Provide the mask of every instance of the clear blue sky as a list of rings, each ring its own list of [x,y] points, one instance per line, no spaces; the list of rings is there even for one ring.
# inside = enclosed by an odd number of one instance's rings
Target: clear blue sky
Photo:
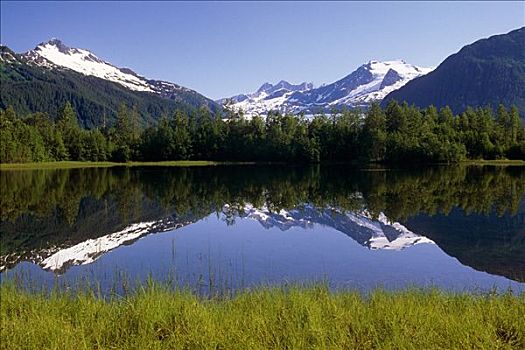
[[[140,74],[152,78],[172,81],[194,89],[212,98],[217,98],[254,90],[265,81],[274,82],[283,79],[293,82],[312,81],[317,85],[341,78],[363,63],[373,59],[384,60],[400,58],[419,66],[434,66],[465,45],[483,37],[506,32],[525,25],[525,2],[286,2],[128,2],[1,2],[1,42],[19,53],[34,48],[38,43],[54,37],[60,38],[66,45],[89,49],[102,58],[118,66],[130,67]]]

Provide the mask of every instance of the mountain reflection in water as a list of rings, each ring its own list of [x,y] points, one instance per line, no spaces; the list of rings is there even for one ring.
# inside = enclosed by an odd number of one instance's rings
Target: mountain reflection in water
[[[16,271],[17,265],[24,261],[32,262],[45,270],[64,275],[71,266],[89,264],[123,245],[131,245],[148,235],[176,230],[218,219],[213,225],[235,226],[238,220],[254,220],[267,230],[291,231],[297,228],[318,232],[320,227],[329,228],[344,234],[360,245],[371,250],[399,250],[419,244],[436,244],[441,250],[461,263],[474,269],[520,282],[525,282],[525,169],[518,167],[439,167],[420,170],[362,171],[340,166],[295,167],[277,166],[217,166],[197,168],[119,168],[13,171],[0,171],[0,183],[2,187],[0,231],[2,235],[0,261],[1,271]]]

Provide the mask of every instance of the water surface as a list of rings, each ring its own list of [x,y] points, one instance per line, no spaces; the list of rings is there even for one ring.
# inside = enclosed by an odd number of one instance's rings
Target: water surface
[[[322,281],[335,288],[356,288],[364,291],[377,287],[393,289],[411,286],[437,286],[451,290],[525,289],[525,169],[520,167],[438,167],[414,170],[361,170],[340,166],[297,167],[293,166],[212,166],[191,168],[107,168],[0,171],[0,184],[2,188],[0,230],[2,236],[0,258],[2,279],[24,277],[34,286],[48,286],[54,283],[73,284],[83,281],[99,283],[103,290],[122,288],[123,284],[150,278],[182,284],[204,291],[245,288],[263,284],[309,283]]]

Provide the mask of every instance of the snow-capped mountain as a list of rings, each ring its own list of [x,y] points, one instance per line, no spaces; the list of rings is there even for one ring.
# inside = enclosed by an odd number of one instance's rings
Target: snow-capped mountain
[[[151,80],[139,75],[129,68],[119,68],[101,59],[88,50],[68,47],[63,42],[58,39],[52,39],[52,40],[39,44],[36,48],[27,52],[22,55],[27,61],[42,67],[52,68],[66,68],[88,76],[92,76],[116,83],[132,91],[147,92],[153,93],[169,99],[178,99],[181,93],[189,93],[199,95],[194,91],[171,82],[156,80]],[[208,100],[209,104],[214,102]]]
[[[230,98],[225,98],[218,101],[220,104],[225,105],[236,110],[241,110],[245,112],[249,115],[264,114],[268,111],[280,109],[293,93],[307,91],[313,89],[313,84],[305,82],[295,85],[283,80],[274,85],[270,83],[264,83],[256,92],[249,94],[242,94],[234,96]]]
[[[314,88],[312,84],[291,85],[283,81],[276,85],[284,83],[297,89],[291,89],[284,86],[272,92],[266,91],[274,86],[267,83],[262,86],[255,93],[246,95],[238,95],[231,98],[231,109],[244,111],[246,115],[265,114],[272,109],[282,112],[298,113],[303,112],[307,114],[330,111],[331,108],[344,106],[353,107],[363,107],[374,101],[380,101],[389,93],[401,87],[413,79],[430,72],[434,68],[424,68],[409,64],[401,60],[383,62],[372,60],[345,77],[333,83]],[[229,99],[222,99],[217,102],[223,103]]]
[[[86,75],[89,75],[115,82],[131,90],[154,92],[145,78],[139,76],[131,70],[118,68],[104,61],[89,51],[83,49],[71,48],[65,45],[59,39],[53,39],[47,42],[40,44],[34,49],[23,55],[39,65],[46,66],[57,66],[67,68]]]

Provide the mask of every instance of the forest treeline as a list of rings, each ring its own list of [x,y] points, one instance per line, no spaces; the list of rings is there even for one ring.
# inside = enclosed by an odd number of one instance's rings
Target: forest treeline
[[[206,108],[191,112],[175,111],[173,115],[161,117],[156,125],[142,129],[139,122],[140,117],[138,109],[121,104],[114,125],[87,130],[80,127],[76,114],[70,103],[66,103],[55,117],[40,112],[18,117],[12,107],[0,111],[0,163],[13,163],[72,160],[79,161],[117,161],[209,160],[224,161],[278,161],[302,163],[321,162],[409,162],[452,163],[467,159],[525,159],[525,130],[518,109],[499,106],[496,111],[490,108],[467,108],[465,112],[455,116],[447,106],[439,110],[432,106],[424,109],[392,101],[384,109],[375,103],[367,111],[345,110],[329,115],[318,115],[312,118],[270,112],[267,117],[244,118],[241,113],[228,111],[223,115],[212,114]]]

